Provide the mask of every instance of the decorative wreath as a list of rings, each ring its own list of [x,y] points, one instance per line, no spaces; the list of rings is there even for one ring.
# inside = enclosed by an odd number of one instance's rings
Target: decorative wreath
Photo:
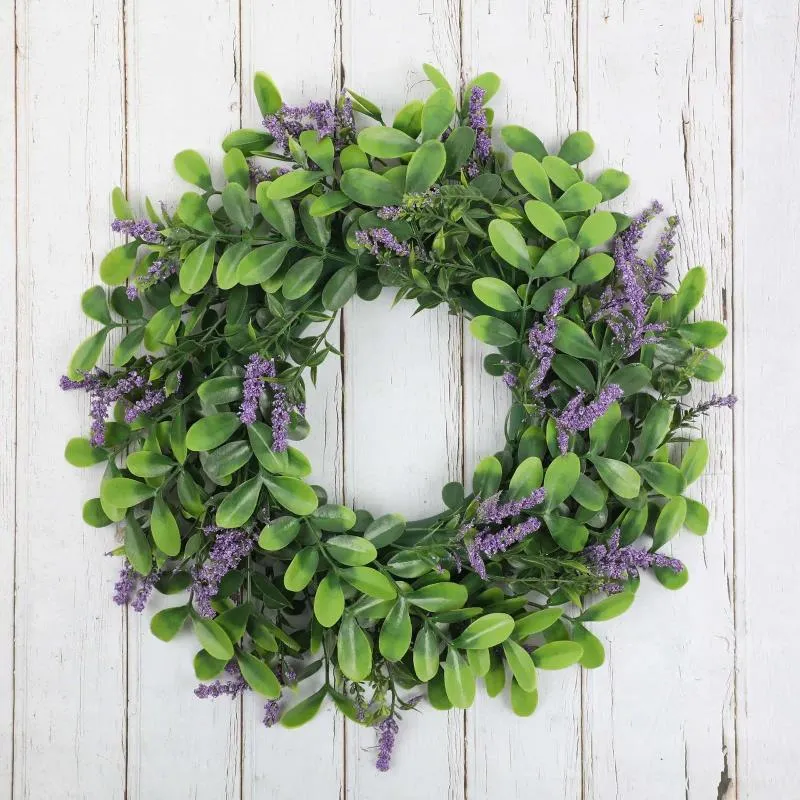
[[[488,101],[500,84],[495,73],[479,74],[458,97],[438,70],[424,66],[435,91],[402,107],[389,127],[374,103],[350,90],[336,101],[288,107],[267,75],[255,75],[255,91],[265,128],[233,131],[223,142],[225,185],[218,189],[201,154],[187,149],[174,158],[178,174],[200,190],[184,193],[173,212],[146,201],[146,218],[137,218],[119,188],[113,191],[114,229],[129,239],[103,258],[99,276],[112,290],[95,285],[81,297],[82,311],[103,326],[76,349],[61,386],[90,393],[91,433],[67,443],[66,459],[75,466],[105,465],[98,497],[85,502],[83,519],[96,528],[121,523],[125,542],[112,552],[125,558],[113,600],[142,611],[152,590],[182,597],[179,604],[155,614],[150,627],[158,638],[169,641],[190,621],[201,648],[193,660],[201,698],[252,690],[266,697],[264,723],[296,727],[310,720],[329,699],[351,720],[379,729],[378,769],[388,769],[399,713],[414,706],[422,686],[435,709],[471,706],[479,677],[492,697],[502,691],[510,671],[510,703],[516,714],[529,715],[537,706],[537,670],[602,664],[604,647],[587,626],[619,615],[633,603],[643,568],[669,589],[681,587],[689,577],[681,562],[659,551],[683,528],[704,535],[709,510],[683,492],[706,467],[708,444],[688,435],[702,413],[735,402],[730,395],[690,406],[691,380],[719,380],[724,365],[710,352],[727,334],[718,321],[686,322],[704,292],[705,272],[696,267],[673,289],[667,276],[678,220],[670,217],[650,258],[637,252],[646,224],[662,211],[657,202],[634,218],[595,207],[624,193],[630,178],[610,168],[588,181],[580,167],[595,147],[588,132],[572,133],[552,156],[533,132],[513,124],[500,131],[512,159],[493,149]],[[424,310],[446,304],[451,313],[467,316],[474,337],[496,348],[484,368],[504,382],[514,399],[504,424],[505,447],[478,463],[469,489],[452,482],[443,488],[444,511],[419,523],[328,502],[324,489],[305,482],[312,466],[292,442],[306,437],[306,383],[330,354],[341,355],[327,337],[340,309],[353,295],[374,300],[386,286]],[[325,677],[320,689],[285,709],[281,699],[318,671]],[[120,334],[109,371],[95,367],[111,332]],[[355,112],[375,123],[357,130]]]

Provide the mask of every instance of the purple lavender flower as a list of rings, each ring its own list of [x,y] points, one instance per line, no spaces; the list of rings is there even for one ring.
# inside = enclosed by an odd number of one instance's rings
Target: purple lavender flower
[[[357,231],[355,236],[356,241],[361,245],[367,248],[373,255],[377,256],[384,252],[390,252],[400,256],[407,256],[410,251],[408,245],[399,241],[386,227],[382,228],[376,228],[364,231]]]
[[[292,107],[285,104],[275,113],[264,117],[263,124],[267,131],[284,154],[289,154],[289,138],[298,136],[305,130],[316,130],[320,139],[328,136],[334,138],[334,146],[338,151],[353,141],[354,124],[351,101],[346,97],[334,110],[329,101],[311,101],[305,106]]]
[[[402,210],[399,206],[384,206],[377,211],[377,216],[382,219],[387,220],[395,220],[399,217]]]
[[[675,237],[679,221],[676,215],[668,217],[667,224],[661,235],[657,248],[652,257],[652,264],[645,263],[643,275],[648,291],[653,292],[659,291],[665,282],[667,275],[667,266],[672,258],[672,254],[675,244]]]
[[[482,579],[486,580],[487,574],[483,558],[493,556],[500,552],[504,552],[513,545],[523,541],[532,533],[538,530],[542,523],[537,517],[530,517],[521,523],[507,526],[495,533],[488,531],[479,532],[467,549],[468,558],[471,566]]]
[[[148,220],[131,220],[115,219],[111,225],[113,231],[131,236],[149,244],[157,244],[163,241],[161,234],[153,223]]]
[[[254,160],[250,159],[248,162],[249,173],[251,181],[256,184],[270,180],[269,171],[258,165]]]
[[[98,375],[90,373],[84,373],[82,378],[75,380],[70,379],[67,375],[62,375],[59,379],[59,387],[64,391],[83,389],[89,391],[97,386],[98,380]]]
[[[654,567],[668,568],[679,574],[684,568],[682,562],[677,559],[630,546],[620,548],[620,529],[616,528],[607,543],[594,545],[584,548],[582,555],[586,563],[597,576],[605,579],[605,583],[600,587],[602,591],[611,594],[620,592],[623,588],[623,581],[627,578],[637,578],[639,570]]]
[[[243,383],[243,400],[240,407],[240,419],[244,425],[251,425],[256,419],[259,399],[263,390],[263,377],[275,378],[276,373],[274,361],[255,353],[250,356],[245,368],[245,375]]]
[[[268,728],[270,728],[277,724],[280,718],[282,710],[280,703],[276,700],[269,700],[265,703],[264,710],[263,724]]]
[[[557,437],[559,448],[562,454],[567,452],[570,434],[586,430],[607,411],[611,404],[622,397],[624,393],[618,385],[610,384],[603,388],[595,400],[585,405],[583,401],[585,394],[583,390],[579,390],[558,416],[554,418],[558,430]]]
[[[725,407],[731,409],[733,409],[738,399],[732,394],[724,396],[718,396],[715,392],[709,400],[700,403],[693,409],[694,413],[704,413],[715,407]]]
[[[118,605],[130,605],[137,612],[143,612],[155,584],[161,577],[161,570],[153,570],[145,577],[140,576],[134,570],[130,563],[126,560],[114,586],[113,602]]]
[[[194,690],[194,694],[201,699],[205,699],[210,698],[215,699],[223,695],[228,695],[233,699],[249,688],[242,675],[236,662],[232,661],[225,666],[225,671],[232,676],[232,680],[222,682],[218,679],[209,684],[201,684]]]
[[[136,574],[130,563],[126,560],[121,570],[117,581],[114,586],[114,592],[113,599],[114,603],[121,606],[129,603],[131,595],[136,587]]]
[[[502,377],[503,382],[505,386],[511,389],[517,386],[518,382],[518,377],[514,374],[510,372],[506,371]]]
[[[285,452],[287,448],[288,444],[287,438],[290,419],[286,389],[282,384],[273,384],[272,395],[271,422],[273,439],[272,448],[275,452]]]
[[[476,160],[480,163],[484,163],[490,157],[492,150],[491,139],[487,132],[488,126],[487,116],[483,104],[486,92],[482,87],[474,86],[470,96],[468,116],[468,124],[476,133],[476,140],[473,153]]]
[[[545,493],[544,488],[537,488],[526,497],[522,499],[499,504],[500,492],[482,501],[476,512],[476,519],[479,524],[499,524],[510,518],[532,509],[544,501]]]
[[[239,563],[250,554],[254,544],[253,534],[240,529],[223,529],[213,525],[208,525],[202,529],[207,536],[215,535],[215,539],[205,562],[199,568],[195,567],[193,573],[192,593],[199,613],[208,618],[213,618],[216,614],[210,602],[217,594],[221,580],[230,572],[238,567]]]
[[[376,768],[380,771],[385,772],[389,770],[392,753],[394,749],[396,734],[400,731],[394,716],[390,716],[375,726],[378,732],[378,756],[376,762]]]
[[[176,273],[178,269],[178,264],[174,261],[166,259],[156,259],[151,264],[144,275],[138,276],[135,280],[136,288],[141,291],[167,279],[170,276]]]
[[[124,417],[126,422],[130,424],[135,421],[138,417],[148,413],[160,406],[166,401],[166,392],[162,389],[154,390],[146,387],[143,397],[133,403],[126,409]]]
[[[142,580],[135,597],[131,603],[133,610],[139,613],[143,611],[147,603],[155,585],[161,577],[161,570],[153,570]]]
[[[541,401],[550,391],[540,389],[551,366],[555,351],[553,345],[557,332],[556,319],[564,306],[568,292],[568,288],[560,288],[554,292],[550,306],[544,316],[543,321],[532,326],[528,332],[528,339],[529,349],[538,359],[538,365],[529,386],[535,400]]]
[[[126,288],[126,295],[128,299],[132,302],[137,299],[138,295],[138,290],[136,284],[129,284]]]

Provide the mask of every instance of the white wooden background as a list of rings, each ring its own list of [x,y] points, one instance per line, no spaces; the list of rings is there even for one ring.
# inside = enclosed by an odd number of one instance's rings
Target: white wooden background
[[[68,0],[0,0],[0,591],[0,798],[285,799],[525,798],[696,800],[800,798],[797,770],[800,696],[793,679],[800,650],[796,611],[800,416],[797,411],[800,171],[800,2],[796,0]],[[118,183],[134,198],[175,199],[180,186],[170,169],[173,153],[190,146],[218,159],[216,144],[228,130],[259,121],[249,82],[255,69],[271,72],[289,102],[334,96],[344,82],[391,110],[427,91],[420,65],[436,62],[454,83],[487,68],[501,73],[505,85],[494,103],[497,120],[528,124],[551,146],[576,127],[590,129],[599,147],[591,167],[621,166],[635,178],[625,206],[636,209],[656,196],[683,218],[676,268],[707,265],[711,289],[702,311],[729,324],[732,332],[721,354],[729,365],[723,388],[742,396],[740,407],[709,419],[705,429],[716,454],[698,492],[714,513],[707,537],[680,536],[674,548],[693,576],[681,593],[645,586],[633,612],[603,627],[610,657],[602,669],[543,674],[538,714],[521,721],[501,702],[481,698],[468,713],[427,711],[404,718],[392,773],[374,771],[374,736],[327,711],[302,731],[264,730],[255,699],[199,701],[192,694],[191,646],[164,645],[150,635],[144,618],[109,602],[118,563],[102,556],[112,545],[110,533],[84,527],[79,512],[99,476],[69,468],[61,457],[65,440],[85,429],[86,403],[55,384],[74,345],[90,331],[78,308],[79,293],[96,280],[99,259],[112,242],[108,191]],[[345,365],[331,364],[310,407],[315,431],[310,453],[325,484],[344,501],[418,517],[437,506],[440,485],[469,474],[476,459],[498,446],[505,394],[480,371],[480,352],[457,321],[435,312],[416,318],[382,300],[345,308],[342,329]]]

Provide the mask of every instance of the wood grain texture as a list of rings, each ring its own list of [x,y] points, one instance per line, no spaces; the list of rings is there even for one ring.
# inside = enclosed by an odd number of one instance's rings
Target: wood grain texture
[[[800,702],[793,684],[798,649],[793,599],[796,585],[793,556],[797,532],[794,500],[797,489],[797,462],[794,456],[800,443],[800,422],[793,406],[798,387],[796,347],[800,327],[794,301],[800,284],[795,266],[799,241],[797,223],[800,207],[796,190],[800,167],[792,155],[800,125],[800,5],[796,2],[770,0],[736,9],[741,19],[734,36],[737,91],[735,125],[736,242],[735,247],[736,390],[743,398],[737,413],[736,554],[739,756],[739,797],[744,800],[797,795],[796,741]]]
[[[521,124],[536,132],[551,151],[556,152],[560,143],[577,125],[577,103],[572,3],[564,0],[544,4],[533,0],[515,0],[505,3],[474,0],[465,4],[463,37],[465,79],[487,70],[498,72],[504,82],[499,94],[489,103],[495,110],[495,145],[502,147],[499,132],[504,123]],[[576,798],[580,796],[581,755],[580,744],[580,676],[577,668],[540,674],[539,707],[531,718],[519,718],[512,714],[507,692],[493,700],[480,690],[474,708],[468,712],[468,784],[471,798],[522,797],[534,786],[541,797]],[[510,399],[509,392],[499,379],[490,377],[482,368],[482,358],[491,350],[473,339],[465,324],[465,479],[468,485],[477,460],[503,447],[503,426]]]
[[[733,714],[734,640],[732,594],[732,423],[730,411],[722,410],[707,416],[700,425],[713,455],[707,473],[688,493],[708,504],[713,519],[704,539],[685,532],[673,542],[672,552],[687,563],[691,578],[682,592],[668,593],[647,575],[631,612],[613,623],[594,626],[609,647],[606,665],[584,675],[585,796],[602,800],[613,795],[671,799],[679,792],[689,798],[732,797],[734,753]],[[578,14],[580,125],[591,132],[597,143],[596,154],[586,167],[590,176],[606,166],[619,166],[632,176],[632,186],[618,204],[633,213],[657,197],[682,220],[672,272],[676,277],[699,263],[707,268],[709,290],[698,312],[699,318],[728,320],[732,280],[731,250],[730,99],[730,23],[727,3],[717,0],[663,4],[620,2],[582,3]],[[731,349],[728,343],[717,352],[731,369]],[[692,396],[692,401],[710,396],[707,386]]]
[[[123,99],[123,64],[119,5],[76,1],[68,15],[53,14],[52,4],[31,0],[17,3],[18,181],[17,293],[18,305],[16,563],[14,798],[122,796],[125,780],[125,650],[123,613],[109,601],[118,564],[102,554],[113,546],[112,536],[82,524],[81,503],[96,494],[99,475],[94,469],[81,472],[68,468],[63,459],[65,437],[83,435],[88,405],[81,393],[63,395],[57,384],[74,346],[97,327],[79,313],[79,294],[96,281],[99,258],[110,246],[108,184],[122,179]]]
[[[0,88],[0,140],[6,144],[0,152],[0,279],[5,289],[0,301],[0,339],[5,345],[0,351],[0,417],[4,430],[4,445],[0,453],[0,733],[0,795],[11,796],[12,786],[14,688],[13,668],[14,660],[14,588],[16,413],[16,149],[15,12],[13,0],[1,0],[0,5],[0,74],[3,78]]]
[[[336,3],[313,0],[288,4],[278,1],[245,0],[242,6],[242,110],[243,126],[258,126],[260,114],[251,89],[252,75],[259,70],[267,72],[275,80],[287,103],[300,106],[311,99],[335,99],[339,89],[339,65],[338,8]],[[264,701],[249,693],[244,699],[243,798],[312,796],[321,800],[340,798],[344,770],[344,724],[342,718],[331,704],[299,732],[276,727],[266,731],[262,723]],[[332,355],[320,368],[316,386],[307,380],[308,402],[307,415],[313,432],[300,446],[315,468],[310,480],[325,487],[332,502],[341,501],[343,488],[342,411],[342,373],[340,360]],[[284,705],[293,704],[313,689],[304,687],[302,694],[285,691]],[[314,769],[298,768],[307,754],[313,754]],[[330,340],[338,347],[338,328]],[[277,765],[293,765],[288,770]]]
[[[393,510],[413,519],[441,511],[441,486],[461,476],[460,428],[461,424],[460,325],[441,308],[412,317],[410,303],[390,309],[391,293],[387,291],[372,303],[355,301],[345,308],[345,495],[347,502],[370,510],[376,516]],[[382,107],[387,122],[407,99],[428,95],[430,88],[420,68],[425,61],[437,65],[455,86],[459,73],[459,5],[452,0],[405,0],[393,3],[345,1],[343,9],[343,82]],[[397,768],[384,775],[375,771],[375,732],[355,725],[347,725],[347,798],[408,798],[410,772],[425,777],[413,790],[418,798],[462,798],[464,793],[463,763],[464,741],[462,712],[443,712],[404,713],[394,761]]]
[[[239,125],[239,92],[238,3],[234,0],[184,0],[167,4],[154,0],[136,0],[130,5],[126,19],[128,151],[128,191],[140,210],[146,193],[156,204],[163,199],[173,211],[180,194],[191,188],[175,175],[171,162],[176,153],[190,147],[202,152],[220,175],[222,151],[219,144],[226,133]],[[198,644],[188,629],[169,645],[156,639],[149,630],[149,618],[161,608],[179,604],[180,598],[157,596],[142,616],[129,610],[130,683],[128,705],[129,746],[128,777],[130,797],[145,799],[163,796],[166,785],[178,796],[205,798],[240,798],[241,726],[240,700],[198,700],[192,692],[197,684],[191,663]]]

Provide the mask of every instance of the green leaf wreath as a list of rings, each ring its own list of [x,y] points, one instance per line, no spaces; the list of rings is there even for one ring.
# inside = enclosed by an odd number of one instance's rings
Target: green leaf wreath
[[[690,435],[700,414],[735,401],[729,396],[689,405],[692,380],[717,381],[724,368],[711,351],[727,334],[717,321],[686,321],[703,296],[705,272],[692,268],[675,289],[666,277],[678,220],[670,216],[650,258],[638,253],[644,227],[662,209],[656,203],[634,218],[597,207],[625,192],[630,178],[610,168],[588,180],[580,166],[595,148],[588,132],[573,132],[552,155],[532,131],[510,124],[500,132],[511,159],[492,148],[490,99],[500,84],[494,73],[479,74],[458,97],[437,69],[424,66],[435,91],[402,107],[389,127],[374,103],[349,90],[336,101],[289,107],[266,74],[254,78],[264,128],[234,131],[223,141],[225,185],[217,186],[202,155],[186,150],[174,158],[179,175],[197,188],[182,195],[174,212],[145,201],[146,217],[137,218],[120,190],[113,191],[114,229],[129,238],[103,258],[99,273],[112,292],[96,285],[82,296],[82,310],[102,327],[77,348],[61,385],[90,393],[91,436],[70,440],[65,455],[73,466],[104,465],[99,495],[84,505],[83,520],[96,527],[121,524],[125,543],[114,551],[125,559],[113,599],[141,611],[153,589],[181,599],[152,618],[152,633],[168,641],[190,623],[200,646],[194,660],[200,698],[253,690],[266,698],[264,724],[302,725],[330,700],[350,719],[379,729],[378,768],[388,769],[399,713],[414,706],[422,686],[437,709],[471,706],[479,677],[493,697],[508,683],[513,711],[526,716],[537,706],[537,670],[602,665],[604,652],[590,625],[613,618],[631,606],[644,568],[670,589],[687,582],[686,567],[660,550],[683,528],[702,536],[708,525],[708,508],[683,493],[705,468],[709,447]],[[442,513],[414,523],[328,502],[324,489],[305,482],[312,466],[295,443],[308,435],[306,383],[330,354],[341,355],[327,337],[339,311],[354,295],[373,300],[387,286],[422,310],[440,306],[469,319],[472,335],[498,350],[485,358],[485,370],[505,383],[514,398],[504,425],[505,447],[479,462],[469,488],[453,482],[444,487]],[[95,366],[110,333],[122,331],[108,371]],[[320,689],[292,705],[290,691],[317,672]],[[355,115],[371,123],[358,131]]]

